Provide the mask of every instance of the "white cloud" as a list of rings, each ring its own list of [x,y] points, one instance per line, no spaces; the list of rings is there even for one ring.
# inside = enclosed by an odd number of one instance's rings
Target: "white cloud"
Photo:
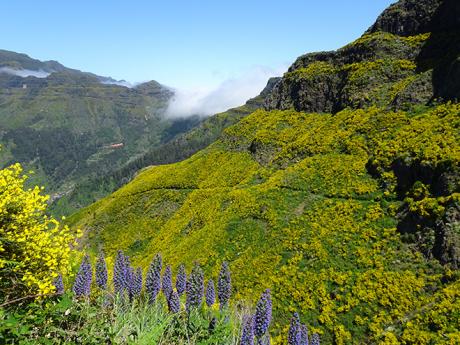
[[[45,78],[47,77],[51,74],[42,70],[37,70],[19,69],[15,69],[8,67],[0,67],[0,73],[4,73],[21,77],[23,78],[31,76],[38,78]]]
[[[100,83],[107,85],[114,85],[123,86],[128,88],[132,88],[138,85],[138,83],[134,83],[134,84],[124,80],[117,81],[115,80],[104,80]]]
[[[231,108],[242,105],[249,99],[256,96],[262,91],[270,77],[280,76],[287,69],[287,65],[276,69],[260,66],[256,66],[240,76],[226,80],[216,87],[200,87],[192,89],[174,89],[175,95],[171,101],[166,112],[166,116],[173,118],[187,117],[193,115],[207,116],[222,112]]]

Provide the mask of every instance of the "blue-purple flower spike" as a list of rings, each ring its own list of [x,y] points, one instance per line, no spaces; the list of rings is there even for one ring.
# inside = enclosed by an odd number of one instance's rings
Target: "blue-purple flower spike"
[[[187,312],[193,307],[199,307],[202,303],[204,291],[204,283],[203,272],[199,265],[195,264],[189,277],[187,281],[186,292],[186,306]]]
[[[176,288],[177,292],[179,295],[180,296],[184,293],[186,289],[187,277],[186,273],[185,266],[184,264],[181,264],[178,269],[178,272],[176,278]]]
[[[228,264],[227,262],[223,262],[219,275],[218,280],[218,285],[217,289],[218,297],[221,309],[227,306],[231,295],[231,276]]]
[[[99,288],[104,289],[108,288],[107,287],[108,277],[107,267],[104,255],[105,254],[101,251],[98,256],[95,269],[95,276],[96,284]]]
[[[209,278],[206,290],[205,298],[207,306],[210,307],[215,304],[215,291],[214,282],[211,278],[210,280]]]
[[[122,294],[124,291],[126,287],[127,270],[126,259],[122,251],[118,250],[114,265],[113,274],[113,280],[114,290],[115,294]]]
[[[240,345],[254,345],[254,326],[253,317],[249,315],[243,316],[242,332]]]
[[[309,343],[308,330],[306,326],[302,324],[300,328],[301,332],[301,340],[300,344],[303,345],[309,345]]]
[[[142,269],[138,267],[133,277],[132,286],[132,293],[133,297],[136,297],[140,296],[142,289],[143,280]]]
[[[174,314],[180,312],[180,298],[176,290],[171,290],[171,292],[168,298],[167,297],[168,307],[169,311]]]
[[[73,291],[76,296],[89,296],[90,294],[92,278],[92,269],[89,257],[88,255],[85,255],[81,264],[78,272],[74,282]]]
[[[310,345],[320,345],[320,336],[316,333],[312,335],[310,341]]]
[[[53,283],[53,284],[55,288],[55,293],[59,295],[65,294],[64,293],[64,289],[63,278],[61,273],[59,273],[59,274],[55,279]]]
[[[262,337],[267,333],[271,320],[272,312],[272,305],[270,291],[268,288],[261,296],[257,304],[254,319],[254,326],[255,334],[259,339],[259,343]]]
[[[150,265],[149,269],[147,273],[145,281],[145,285],[146,291],[148,295],[150,303],[153,303],[161,289],[161,276],[162,262],[162,258],[160,254],[156,254]]]
[[[301,325],[299,315],[296,313],[294,313],[292,318],[291,319],[290,326],[288,334],[288,345],[301,345],[302,336],[301,329]]]
[[[130,265],[129,258],[127,257],[125,258],[129,260],[126,260],[125,264],[127,264],[126,267],[126,281],[125,290],[128,294],[129,299],[132,300],[134,296],[134,281],[135,275],[133,267]]]
[[[171,266],[169,265],[167,265],[164,272],[162,279],[162,290],[166,298],[168,298],[171,293],[173,289],[172,282],[172,273]]]

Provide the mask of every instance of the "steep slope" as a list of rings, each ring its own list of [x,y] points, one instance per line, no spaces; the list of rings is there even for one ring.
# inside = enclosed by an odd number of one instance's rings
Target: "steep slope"
[[[299,58],[274,88],[266,100],[267,110],[258,110],[225,130],[218,141],[183,162],[145,169],[131,182],[110,196],[75,214],[70,221],[72,225],[86,230],[82,245],[94,251],[102,247],[112,257],[117,249],[125,250],[134,263],[146,267],[157,251],[175,268],[183,261],[189,266],[197,259],[210,274],[225,259],[231,263],[236,298],[253,300],[267,286],[273,290],[276,328],[280,328],[295,310],[300,312],[302,321],[314,326],[326,344],[454,344],[459,342],[460,288],[460,204],[460,106],[451,95],[459,95],[457,73],[442,74],[449,62],[455,65],[459,55],[457,25],[445,26],[458,8],[456,1],[425,2],[403,0],[389,8],[362,38],[336,52],[311,54]],[[391,18],[397,23],[414,23],[425,16],[430,17],[396,32],[375,31],[392,29]],[[452,86],[437,94],[439,79]],[[442,13],[447,16],[442,22],[438,19]],[[425,32],[425,21],[432,32]],[[449,47],[443,56],[438,52]]]
[[[32,177],[32,183],[43,183],[49,192],[61,194],[69,191],[81,179],[95,173],[100,174],[112,172],[129,161],[156,146],[171,140],[175,135],[187,130],[201,122],[197,117],[182,122],[180,127],[173,121],[164,119],[162,115],[173,92],[154,81],[131,88],[116,85],[114,80],[67,68],[54,61],[44,62],[32,59],[25,55],[1,50],[0,55],[0,142],[3,146],[0,164],[4,166],[14,161],[19,161],[37,172]]]
[[[76,211],[113,192],[128,182],[136,175],[138,171],[149,166],[174,163],[185,159],[216,141],[224,129],[236,123],[241,119],[258,109],[263,107],[266,97],[272,90],[279,78],[271,78],[260,95],[247,101],[245,105],[225,111],[205,119],[195,126],[181,134],[177,135],[172,139],[160,145],[149,150],[138,158],[131,160],[120,168],[102,175],[98,172],[87,177],[74,188],[72,192],[57,200],[52,206],[53,212],[57,214],[66,214],[70,211]],[[183,123],[189,126],[193,119],[176,122],[176,126]]]

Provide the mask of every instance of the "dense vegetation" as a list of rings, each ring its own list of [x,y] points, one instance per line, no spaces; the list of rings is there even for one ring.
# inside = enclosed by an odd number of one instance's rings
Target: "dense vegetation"
[[[120,168],[105,174],[92,174],[78,184],[71,193],[63,196],[52,205],[52,211],[56,214],[66,214],[80,209],[113,192],[128,182],[136,175],[139,170],[149,166],[173,163],[188,158],[195,153],[204,148],[216,140],[222,133],[224,129],[236,123],[245,116],[262,107],[266,96],[271,90],[277,78],[272,78],[268,83],[267,87],[262,91],[260,95],[250,100],[244,105],[213,116],[204,120],[188,131],[183,130],[184,133],[176,136],[175,138],[149,150],[144,154],[137,158],[132,159]],[[191,123],[190,119],[184,122]]]
[[[186,132],[200,123],[201,119],[197,117],[174,120],[164,118],[164,111],[173,94],[171,90],[153,81],[130,88],[107,83],[110,79],[70,69],[55,62],[42,62],[21,54],[0,50],[0,69],[6,67],[19,71],[25,69],[44,72],[43,78],[17,76],[0,71],[0,143],[4,146],[0,160],[0,167],[5,167],[14,162],[21,162],[26,170],[34,170],[29,183],[44,185],[55,200],[69,193],[78,185],[89,178],[109,174],[152,149],[168,142],[181,133]],[[64,214],[73,211],[61,208]],[[94,201],[92,197],[85,205]]]
[[[72,289],[77,301],[62,307],[67,297],[51,303],[44,311],[45,326],[34,329],[36,338],[69,330],[74,337],[100,336],[99,330],[116,340],[119,335],[136,338],[156,334],[155,328],[144,333],[139,327],[147,319],[156,325],[164,325],[166,343],[181,342],[190,325],[187,312],[178,318],[181,325],[172,332],[165,308],[178,305],[170,302],[172,288],[161,303],[150,309],[145,307],[160,290],[160,276],[162,286],[170,287],[172,272],[190,272],[191,295],[181,298],[186,310],[203,299],[204,277],[216,277],[227,261],[232,274],[232,309],[216,318],[222,332],[215,341],[209,331],[210,309],[202,308],[192,321],[202,341],[222,343],[265,337],[273,305],[273,320],[270,333],[273,344],[301,341],[303,325],[308,325],[310,333],[319,333],[324,344],[460,344],[460,110],[459,28],[460,2],[452,0],[401,0],[384,12],[364,36],[338,51],[302,55],[263,98],[265,108],[247,114],[247,106],[211,119],[181,138],[200,147],[216,141],[181,162],[171,164],[157,152],[138,161],[119,174],[107,177],[104,193],[132,177],[137,168],[155,164],[138,172],[130,183],[68,218],[71,228],[84,230],[78,247],[90,255],[84,257]],[[142,290],[138,284],[146,271],[143,296],[133,309],[112,300],[102,309],[100,297],[90,295],[92,271],[90,262],[103,250],[111,267],[114,295],[124,295],[125,302]],[[257,305],[254,316],[242,317],[238,304]],[[174,157],[184,157],[180,138],[170,147]],[[85,315],[69,323],[57,321],[67,312]],[[162,272],[158,252],[169,265]],[[84,190],[70,204],[88,195]],[[137,283],[126,290],[125,280]],[[125,272],[127,278],[117,279],[118,272]],[[98,259],[95,271],[105,266]],[[29,305],[32,314],[41,314]],[[96,276],[96,283],[106,280]],[[4,320],[12,315],[4,312]],[[55,285],[61,290],[60,279]]]
[[[231,262],[237,298],[254,298],[265,288],[272,287],[276,320],[285,320],[294,310],[301,310],[301,320],[314,325],[327,342],[371,342],[403,340],[409,343],[417,341],[421,334],[435,342],[458,339],[459,273],[414,250],[412,242],[402,243],[395,216],[407,203],[413,212],[444,213],[448,203],[458,199],[457,193],[440,196],[430,195],[430,184],[424,186],[424,194],[417,193],[418,182],[403,201],[399,198],[398,179],[392,169],[396,161],[417,162],[434,168],[444,165],[457,166],[459,157],[459,105],[448,104],[420,112],[393,112],[375,108],[329,114],[309,114],[290,111],[257,111],[226,130],[222,139],[184,162],[151,168],[142,172],[129,184],[112,195],[75,215],[71,222],[85,230],[88,244],[95,250],[102,245],[110,256],[120,247],[127,251],[134,263],[146,267],[150,259],[145,253],[162,252],[166,260],[174,265],[198,259],[208,273],[223,259]]]
[[[458,4],[450,0],[427,3],[423,13],[417,10],[421,5],[412,0],[402,0],[388,9],[364,36],[336,52],[314,53],[300,57],[266,97],[264,110],[256,111],[225,130],[215,143],[182,162],[143,170],[133,181],[110,196],[79,212],[71,218],[71,224],[84,230],[87,236],[81,245],[95,252],[102,245],[111,257],[119,247],[127,252],[135,264],[147,267],[150,257],[145,253],[162,252],[166,260],[174,265],[198,260],[209,275],[222,260],[228,261],[234,273],[236,297],[254,301],[264,289],[272,287],[276,334],[282,334],[287,320],[294,311],[300,311],[300,319],[319,332],[326,343],[438,344],[459,342],[460,310],[460,255],[459,208],[460,110],[456,98],[460,91],[456,62],[460,52],[458,37]],[[275,344],[283,340],[275,337]]]
[[[58,272],[67,272],[70,260],[70,245],[76,245],[74,235],[67,226],[61,226],[57,220],[46,215],[46,211],[48,196],[42,195],[42,189],[37,187],[25,190],[24,185],[27,177],[22,174],[22,168],[18,163],[0,171],[0,304],[6,301],[24,297],[24,295],[37,295],[48,294],[54,290],[53,280],[58,276]]]

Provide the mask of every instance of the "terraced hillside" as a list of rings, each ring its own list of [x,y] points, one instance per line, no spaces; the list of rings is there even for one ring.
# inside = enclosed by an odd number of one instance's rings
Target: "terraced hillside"
[[[95,251],[102,247],[112,259],[117,249],[124,249],[133,262],[146,268],[155,253],[161,252],[165,260],[176,268],[183,261],[189,268],[197,259],[209,273],[224,260],[230,261],[236,297],[253,301],[267,286],[272,289],[278,330],[294,311],[299,311],[302,321],[315,327],[325,344],[454,344],[460,342],[460,177],[460,106],[456,99],[460,93],[458,23],[460,9],[456,1],[430,1],[402,0],[389,8],[363,37],[336,52],[311,54],[299,58],[274,88],[266,102],[266,110],[258,110],[226,129],[216,142],[183,162],[145,169],[131,182],[116,192],[74,215],[69,223],[86,231],[81,245]]]

